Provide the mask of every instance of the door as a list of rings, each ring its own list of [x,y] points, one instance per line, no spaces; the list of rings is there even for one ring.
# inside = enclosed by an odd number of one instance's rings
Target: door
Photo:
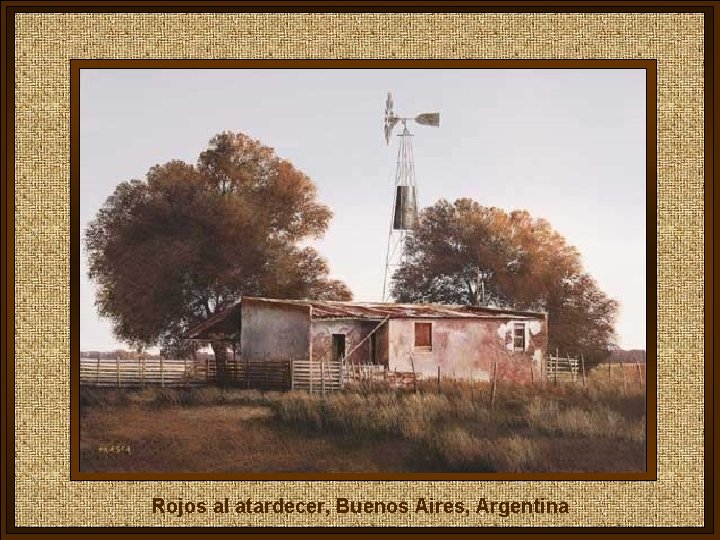
[[[333,363],[341,361],[339,360],[344,357],[346,352],[345,347],[345,334],[332,334],[332,359]]]

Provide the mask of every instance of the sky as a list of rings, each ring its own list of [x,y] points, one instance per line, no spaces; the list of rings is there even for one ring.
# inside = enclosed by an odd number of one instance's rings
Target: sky
[[[533,217],[545,218],[582,254],[584,266],[608,295],[621,303],[616,329],[622,349],[645,348],[646,310],[645,74],[643,70],[575,69],[361,69],[85,70],[81,70],[80,197],[81,234],[119,182],[144,178],[151,166],[178,159],[194,164],[212,136],[226,130],[242,132],[270,147],[309,176],[318,187],[318,199],[335,213],[323,239],[312,243],[328,261],[332,276],[347,282],[357,301],[380,301],[397,151],[397,136],[386,146],[382,130],[385,97],[392,91],[397,115],[410,117],[423,112],[440,112],[440,128],[412,125],[416,180],[421,208],[442,199],[469,197],[486,206],[528,210]],[[110,321],[99,317],[94,305],[95,287],[87,278],[87,258],[81,247],[80,350],[112,350],[124,346],[113,337]]]

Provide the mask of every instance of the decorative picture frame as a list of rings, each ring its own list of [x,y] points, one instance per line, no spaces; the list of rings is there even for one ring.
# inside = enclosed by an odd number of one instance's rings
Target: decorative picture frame
[[[38,5],[7,1],[3,6],[3,123],[5,236],[3,245],[5,365],[4,531],[9,537],[26,533],[168,533],[327,532],[326,527],[345,532],[483,533],[488,532],[553,532],[713,533],[714,455],[712,336],[712,260],[714,149],[717,3],[693,7],[650,4],[530,6],[515,2],[446,5],[342,3],[273,4],[242,2],[202,5],[131,2],[122,8],[101,3]],[[636,62],[657,73],[648,102],[648,120],[658,144],[648,146],[648,169],[657,182],[648,184],[648,203],[656,202],[655,230],[648,230],[648,257],[657,263],[657,283],[648,281],[648,394],[656,397],[657,418],[648,417],[648,476],[642,478],[488,480],[320,478],[219,480],[203,479],[84,479],[72,464],[77,410],[72,408],[79,326],[73,319],[73,300],[78,284],[77,248],[79,223],[71,202],[78,199],[79,149],[70,126],[79,119],[78,70],[95,62],[189,66],[203,58],[234,68],[238,59],[257,62],[338,60],[356,66],[381,59],[422,64],[427,60],[512,60],[519,65],[558,60]],[[192,513],[181,516],[153,513],[153,498],[213,503],[234,499],[332,501],[338,498],[367,501],[466,501],[468,505],[542,499],[566,502],[568,513],[427,513],[299,514]]]

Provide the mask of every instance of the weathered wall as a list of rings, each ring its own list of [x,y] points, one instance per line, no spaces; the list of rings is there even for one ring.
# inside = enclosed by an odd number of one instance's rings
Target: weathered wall
[[[309,358],[310,328],[309,308],[302,306],[284,306],[253,301],[243,302],[242,308],[241,350],[244,358],[297,359],[295,358]]]
[[[330,362],[332,355],[332,334],[344,334],[346,351],[348,353],[379,324],[379,322],[354,320],[326,320],[318,319],[313,321],[311,330],[312,340],[313,361],[323,359]],[[355,362],[359,364],[368,363],[370,352],[370,340],[366,340],[348,359],[350,363]],[[378,358],[383,360],[387,365],[387,337],[383,338],[383,332],[387,333],[386,325],[377,332]]]
[[[389,366],[389,321],[387,321],[376,331],[377,349],[377,363],[381,365]]]
[[[415,371],[422,374],[425,378],[437,376],[438,365],[443,376],[489,381],[492,377],[493,365],[497,359],[499,380],[511,380],[515,382],[528,382],[532,379],[530,370],[533,365],[535,377],[540,377],[543,356],[547,346],[547,329],[545,320],[530,321],[526,326],[526,351],[512,351],[512,329],[514,322],[527,322],[522,320],[474,319],[394,319],[389,322],[389,340],[390,370],[412,371],[410,356],[412,354]],[[414,327],[415,322],[432,322],[432,351],[416,349],[414,345],[415,334]]]

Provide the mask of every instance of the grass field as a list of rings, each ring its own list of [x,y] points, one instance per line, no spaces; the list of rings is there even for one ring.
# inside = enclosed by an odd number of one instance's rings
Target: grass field
[[[421,384],[417,392],[364,387],[325,396],[296,392],[286,393],[214,388],[121,390],[83,388],[81,394],[81,467],[82,471],[147,472],[425,472],[448,471],[504,472],[557,472],[642,471],[645,467],[645,395],[643,385],[634,379],[609,381],[602,368],[589,377],[587,388],[567,383],[530,387],[498,386],[495,402],[491,406],[490,387],[444,382],[439,393],[435,384]]]

